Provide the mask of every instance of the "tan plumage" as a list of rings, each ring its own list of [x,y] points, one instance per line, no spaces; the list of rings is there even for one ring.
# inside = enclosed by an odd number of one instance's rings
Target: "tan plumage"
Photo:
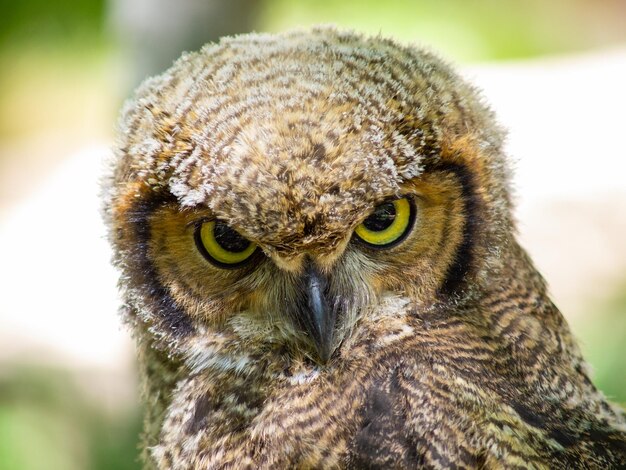
[[[124,316],[132,326],[138,344],[147,412],[143,442],[146,467],[167,468],[618,468],[626,463],[626,435],[623,412],[609,404],[588,378],[586,366],[563,318],[547,295],[545,283],[516,241],[502,134],[475,90],[432,54],[385,40],[322,28],[279,35],[248,35],[227,39],[181,58],[166,73],[145,82],[123,112],[112,170],[104,185],[105,211],[125,299]],[[229,226],[250,242],[231,234],[217,244],[233,248],[234,239],[258,245],[250,263],[226,270],[207,249],[202,227],[212,223]],[[354,228],[393,223],[401,218],[400,206],[388,207],[404,198],[412,216],[401,238],[380,248],[358,238]]]

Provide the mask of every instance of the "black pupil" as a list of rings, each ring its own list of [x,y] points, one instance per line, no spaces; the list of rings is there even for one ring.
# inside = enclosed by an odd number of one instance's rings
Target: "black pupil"
[[[376,208],[374,213],[364,220],[363,224],[368,230],[376,232],[382,231],[388,228],[393,222],[396,216],[396,210],[393,203],[385,203]]]
[[[217,243],[224,249],[231,252],[241,252],[248,248],[251,243],[234,230],[224,223],[216,222],[214,228],[214,237]]]

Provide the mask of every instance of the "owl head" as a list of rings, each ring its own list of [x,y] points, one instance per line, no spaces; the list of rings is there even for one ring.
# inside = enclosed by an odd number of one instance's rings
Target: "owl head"
[[[327,364],[360,322],[380,313],[392,315],[399,302],[409,310],[461,304],[479,294],[502,262],[499,252],[507,246],[513,226],[502,135],[476,91],[433,54],[384,39],[320,28],[277,35],[248,35],[226,39],[180,58],[168,71],[144,83],[122,113],[111,171],[105,183],[105,213],[125,296],[125,316],[170,353],[179,355],[193,366],[210,361],[223,367],[243,368],[256,351],[273,350],[300,355],[319,364]],[[247,356],[235,356],[234,351],[249,351]]]

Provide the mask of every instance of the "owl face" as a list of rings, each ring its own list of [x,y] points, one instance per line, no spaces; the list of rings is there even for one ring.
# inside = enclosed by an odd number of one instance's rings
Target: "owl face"
[[[504,164],[499,152],[500,135],[494,134],[490,116],[468,86],[434,57],[385,42],[326,30],[316,30],[282,37],[264,36],[231,39],[182,58],[165,74],[146,83],[122,116],[116,166],[109,184],[108,213],[131,308],[159,336],[170,342],[205,334],[207,329],[264,348],[295,348],[319,363],[326,363],[359,321],[376,311],[385,295],[402,296],[417,308],[470,295],[469,281],[475,286],[510,228]]]
[[[389,292],[415,297],[418,289],[435,290],[439,285],[420,273],[432,273],[444,268],[434,262],[445,253],[444,228],[446,221],[445,214],[460,196],[454,187],[450,188],[449,201],[431,201],[418,187],[406,187],[400,196],[392,194],[380,204],[358,207],[360,213],[344,232],[337,233],[337,242],[331,247],[306,242],[310,236],[304,231],[295,233],[290,242],[277,247],[265,238],[249,235],[245,226],[233,227],[228,216],[216,217],[213,212],[203,207],[181,210],[175,201],[163,203],[151,213],[147,221],[151,235],[147,254],[161,282],[167,286],[173,297],[195,321],[217,325],[245,317],[251,325],[256,324],[253,331],[266,331],[271,326],[280,330],[276,343],[283,336],[303,347],[305,343],[322,360],[327,360],[346,333],[366,310],[377,305],[380,296]],[[454,242],[462,234],[449,232],[450,241]],[[410,286],[415,290],[405,290],[403,286]]]

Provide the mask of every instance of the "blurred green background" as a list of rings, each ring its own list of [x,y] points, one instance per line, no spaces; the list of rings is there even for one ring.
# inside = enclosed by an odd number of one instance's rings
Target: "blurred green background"
[[[455,62],[466,64],[496,64],[564,54],[570,55],[626,45],[626,2],[619,0],[494,1],[356,0],[278,0],[223,2],[206,1],[213,19],[184,31],[184,14],[178,25],[140,9],[154,3],[155,9],[169,1],[40,0],[2,1],[0,11],[0,217],[7,214],[71,154],[93,142],[111,142],[116,114],[124,98],[143,77],[163,69],[184,49],[191,49],[222,34],[252,30],[275,31],[317,23],[329,23],[430,46]],[[0,355],[0,469],[138,469],[136,445],[141,417],[134,378],[73,368],[34,359]],[[614,293],[586,301],[569,320],[594,371],[595,384],[616,401],[626,403],[626,356],[624,347],[626,327],[626,271],[611,287]],[[129,382],[118,395],[94,393],[102,380]],[[151,41],[161,34],[171,47],[161,48]],[[183,9],[186,2],[170,0],[170,8]],[[150,29],[150,21],[164,26]]]

